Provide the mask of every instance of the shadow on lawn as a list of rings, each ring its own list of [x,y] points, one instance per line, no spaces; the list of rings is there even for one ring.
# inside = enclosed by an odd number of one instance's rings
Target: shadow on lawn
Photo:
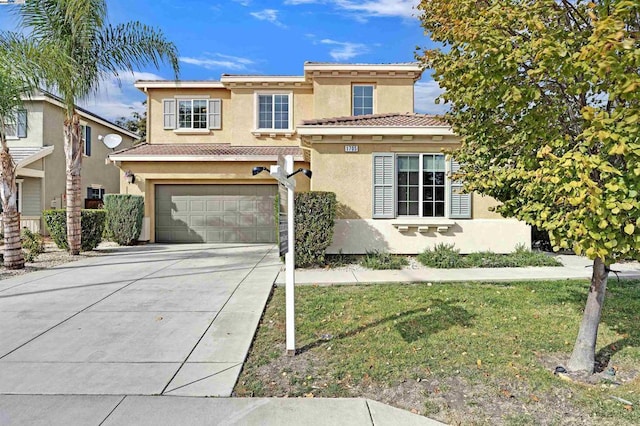
[[[382,324],[395,321],[395,327],[406,342],[410,343],[448,329],[457,325],[464,326],[470,326],[475,315],[456,305],[457,301],[447,301],[434,299],[431,306],[407,311],[385,317],[334,336],[329,340],[335,341],[351,337]],[[330,341],[325,339],[318,339],[303,346],[296,351],[299,355]]]
[[[607,292],[602,310],[601,325],[605,325],[614,330],[620,336],[618,340],[599,349],[596,353],[596,364],[595,371],[600,372],[605,370],[613,356],[626,348],[635,348],[640,349],[640,311],[640,281],[634,280],[618,280],[610,276],[607,286]],[[584,309],[590,283],[586,282],[582,291],[576,290],[570,292],[559,301],[571,304],[581,313]],[[579,321],[575,325],[576,336],[579,328]]]
[[[406,342],[411,343],[419,339],[423,339],[455,326],[470,326],[475,316],[463,308],[454,304],[458,301],[446,301],[435,299],[431,308],[427,308],[427,312],[422,314],[403,319],[395,324],[395,328]]]

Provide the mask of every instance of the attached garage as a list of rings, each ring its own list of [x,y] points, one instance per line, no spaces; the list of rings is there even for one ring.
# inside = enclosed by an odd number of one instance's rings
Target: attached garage
[[[155,186],[155,242],[174,243],[272,243],[276,241],[276,235],[274,215],[274,204],[278,185],[254,185],[168,184]]]

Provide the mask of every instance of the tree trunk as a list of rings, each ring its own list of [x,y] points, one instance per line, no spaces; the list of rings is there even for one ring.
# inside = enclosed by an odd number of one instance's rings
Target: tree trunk
[[[66,177],[66,200],[67,222],[67,238],[70,254],[75,255],[80,254],[81,244],[81,178],[82,146],[81,129],[79,121],[79,116],[74,112],[70,120],[65,120],[64,127],[64,135],[67,179]]]
[[[595,356],[597,336],[606,289],[608,274],[608,268],[600,258],[595,258],[593,265],[593,271],[589,293],[578,335],[572,354],[567,366],[569,371],[586,371],[590,373],[594,373],[595,363]]]
[[[20,229],[20,217],[17,206],[17,200],[16,196],[17,192],[15,166],[6,143],[6,138],[4,130],[4,120],[0,120],[0,200],[2,204],[3,212],[2,211],[4,238],[4,266],[8,269],[23,269],[25,264],[22,248]]]
[[[8,269],[23,269],[25,264],[24,256],[22,251],[22,247],[20,231],[20,214],[14,209],[11,211],[4,210],[2,214],[4,233],[4,266]]]

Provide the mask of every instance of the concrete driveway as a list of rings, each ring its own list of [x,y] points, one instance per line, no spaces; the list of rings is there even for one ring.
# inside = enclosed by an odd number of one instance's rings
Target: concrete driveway
[[[274,245],[211,245],[151,245],[118,249],[109,254],[6,280],[0,281],[0,394],[154,395],[229,396],[241,369],[265,304],[281,265]]]

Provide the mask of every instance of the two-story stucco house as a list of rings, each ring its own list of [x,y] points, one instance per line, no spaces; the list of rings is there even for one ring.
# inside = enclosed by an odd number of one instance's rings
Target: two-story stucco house
[[[448,177],[458,163],[443,154],[443,149],[454,148],[460,140],[446,123],[434,116],[413,113],[414,85],[423,72],[417,64],[340,64],[307,62],[302,76],[223,75],[220,81],[137,81],[136,86],[147,94],[148,116],[148,143],[114,153],[110,157],[126,175],[136,177],[121,180],[121,192],[145,196],[145,228],[141,239],[159,242],[274,242],[273,200],[278,188],[269,174],[251,175],[252,167],[275,165],[278,155],[293,155],[297,166],[313,170],[312,180],[297,174],[297,190],[333,191],[337,194],[339,205],[334,240],[329,252],[362,253],[368,250],[381,250],[397,253],[416,253],[439,242],[453,243],[463,252],[482,250],[509,252],[519,243],[530,244],[530,228],[519,221],[505,219],[489,210],[496,200],[460,192],[460,185]]]
[[[16,165],[16,180],[18,188],[18,209],[21,214],[21,226],[36,232],[46,233],[42,218],[42,210],[65,207],[66,167],[63,136],[64,110],[63,103],[56,96],[43,92],[24,100],[24,109],[19,112],[13,123],[8,126],[7,145]],[[84,150],[82,172],[82,185],[86,207],[93,207],[95,202],[101,200],[105,193],[119,193],[120,185],[120,171],[106,160],[111,150],[105,147],[98,139],[107,134],[117,134],[122,136],[122,147],[131,146],[137,135],[110,122],[86,110],[78,108],[84,139]]]

